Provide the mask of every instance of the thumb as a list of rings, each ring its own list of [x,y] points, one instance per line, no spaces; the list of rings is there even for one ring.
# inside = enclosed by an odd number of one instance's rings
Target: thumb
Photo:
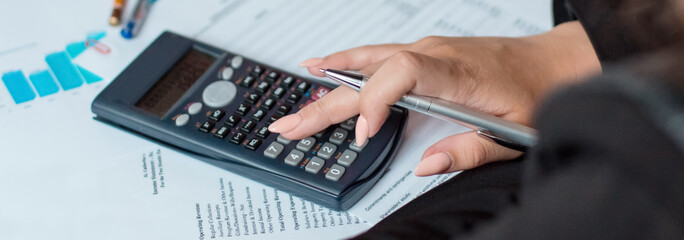
[[[474,131],[473,131],[450,136],[441,140],[426,150],[421,161],[417,166],[414,172],[415,176],[427,176],[469,169],[491,162],[502,160],[508,160],[522,155],[522,152],[509,149],[499,145],[492,140],[479,135]]]

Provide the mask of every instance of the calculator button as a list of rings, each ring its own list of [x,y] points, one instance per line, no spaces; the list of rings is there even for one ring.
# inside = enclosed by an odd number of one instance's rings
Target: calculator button
[[[321,168],[325,165],[325,160],[322,159],[318,157],[312,157],[308,164],[304,167],[307,172],[314,173],[314,174],[319,172]]]
[[[280,73],[275,71],[272,71],[268,73],[267,78],[271,79],[271,80],[275,81],[280,77]]]
[[[233,83],[228,81],[217,81],[208,85],[204,90],[202,94],[202,99],[205,104],[209,107],[214,108],[220,108],[225,106],[229,104],[233,100],[237,93],[237,89]]]
[[[216,121],[220,121],[225,115],[225,111],[218,109],[213,111],[212,111],[208,117],[210,119]]]
[[[268,121],[268,123],[272,123],[279,119],[280,118],[284,116],[279,114],[278,114],[274,114],[276,115],[271,116]]]
[[[246,122],[245,123],[241,128],[240,126],[240,130],[247,132],[251,132],[256,126],[256,122],[251,120],[250,120]]]
[[[357,157],[357,153],[356,152],[349,149],[346,149],[339,158],[337,162],[341,165],[345,166],[349,166],[355,161]]]
[[[326,94],[330,92],[330,89],[323,87],[318,87],[313,94],[311,98],[313,100],[317,100],[321,98],[326,95]]]
[[[345,171],[345,169],[344,167],[337,164],[333,164],[326,174],[325,176],[327,180],[337,181],[342,177]]]
[[[180,114],[175,120],[176,127],[177,126],[182,126],[188,123],[190,118],[191,117],[187,114]]]
[[[244,60],[241,56],[236,56],[232,58],[231,63],[231,67],[236,69],[240,67],[242,64]]]
[[[273,92],[272,95],[279,99],[280,98],[285,94],[286,90],[286,89],[282,87],[280,87],[276,88]]]
[[[266,113],[267,112],[262,109],[258,109],[252,116],[252,120],[253,119],[257,121],[260,121],[265,117]]]
[[[229,141],[234,144],[240,144],[245,138],[246,136],[247,135],[241,132],[236,132],[231,138]]]
[[[281,135],[280,134],[277,138],[277,141],[281,143],[286,145],[290,143],[293,140],[284,137]]]
[[[267,110],[269,110],[276,104],[276,100],[272,99],[273,98],[268,98],[262,102],[261,107]]]
[[[314,135],[317,139],[318,138],[322,137],[325,132],[325,129],[319,132]]]
[[[288,103],[295,104],[301,99],[301,94],[297,93],[291,93],[287,98],[286,100]]]
[[[256,65],[253,70],[252,70],[250,74],[255,77],[258,78],[263,74],[265,70],[262,66]]]
[[[257,91],[264,93],[269,90],[268,89],[272,86],[269,83],[264,81],[265,82],[260,82],[257,86],[257,88],[256,86]]]
[[[230,80],[232,77],[234,73],[234,72],[233,68],[224,68],[221,72],[221,78],[224,80]]]
[[[233,127],[238,124],[241,119],[241,117],[237,114],[231,114],[233,115],[229,116],[224,124],[230,127]]]
[[[296,89],[301,92],[303,93],[307,91],[310,88],[311,84],[307,82],[303,81],[301,82],[300,82]]]
[[[281,85],[285,86],[287,88],[291,87],[295,82],[295,79],[291,76],[290,76],[286,77],[286,78],[282,80]]]
[[[263,126],[256,132],[256,136],[257,136],[264,139],[268,137],[270,135],[270,131],[269,131],[267,126]]]
[[[282,144],[276,142],[272,142],[264,151],[264,155],[267,157],[274,159],[283,151],[284,147]]]
[[[348,131],[340,128],[336,128],[329,138],[329,141],[336,144],[342,144],[347,137],[348,133]]]
[[[188,112],[190,115],[194,115],[200,112],[202,108],[202,103],[197,102],[193,102],[188,108]]]
[[[287,105],[280,105],[276,111],[276,113],[283,115],[287,114],[291,110],[291,106]]]
[[[214,133],[214,136],[219,137],[217,138],[223,139],[227,136],[230,131],[230,128],[224,126],[220,128]]]
[[[331,143],[327,142],[318,150],[317,156],[318,156],[324,159],[328,159],[336,152],[337,148],[337,146]]]
[[[253,85],[256,80],[255,78],[251,76],[246,76],[241,83],[242,86],[249,88]]]
[[[311,137],[307,137],[307,138],[302,139],[297,143],[296,148],[302,151],[306,152],[310,150],[314,145],[316,142],[315,138]]]
[[[211,121],[205,121],[203,124],[202,123],[198,129],[198,130],[202,132],[207,133],[214,127],[215,123]]]
[[[356,140],[354,140],[349,146],[349,148],[353,150],[358,152],[363,150],[368,144],[369,140],[368,140],[361,146],[359,146],[356,144]]]
[[[350,130],[354,129],[354,128],[356,124],[357,117],[353,117],[351,118],[346,120],[341,123],[340,122],[340,127],[344,128],[345,129]]]
[[[261,145],[262,141],[260,139],[256,138],[253,138],[245,144],[245,146],[246,148],[251,150],[254,151]]]
[[[299,150],[293,149],[284,160],[285,163],[292,166],[295,166],[304,158],[305,154]]]
[[[252,104],[254,104],[259,101],[259,100],[261,97],[261,95],[257,93],[251,93],[247,96],[246,101]]]
[[[236,111],[237,113],[241,115],[245,115],[249,111],[251,107],[250,106],[243,103],[241,103],[238,107]]]

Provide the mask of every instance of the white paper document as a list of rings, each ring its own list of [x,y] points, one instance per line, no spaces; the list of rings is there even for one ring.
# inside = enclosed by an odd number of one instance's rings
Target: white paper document
[[[350,237],[369,227],[362,219],[345,212],[335,212],[310,203],[286,193],[260,184],[164,148],[153,147],[126,155],[106,160],[94,161],[63,170],[23,193],[28,202],[3,202],[2,215],[3,239],[205,239],[237,238],[242,239],[318,239],[322,236],[332,239]],[[13,194],[22,194],[14,190]]]
[[[455,175],[451,174],[423,178],[415,177],[412,171],[427,148],[442,138],[469,130],[461,126],[410,112],[403,139],[390,170],[365,197],[347,212],[335,212],[286,193],[193,159],[121,130],[93,120],[90,105],[95,96],[162,32],[169,30],[303,76],[309,75],[297,65],[300,61],[361,45],[398,42],[408,43],[429,35],[462,36],[522,36],[538,33],[550,28],[549,0],[537,0],[514,4],[505,0],[372,0],[294,1],[204,0],[193,1],[159,0],[154,4],[139,36],[131,40],[120,38],[120,28],[108,27],[107,22],[112,6],[110,1],[15,1],[0,8],[0,78],[0,239],[332,239],[347,238],[364,231],[411,200]],[[110,54],[102,54],[91,48],[81,48],[80,43],[101,33],[99,41],[111,48]],[[76,69],[84,82],[78,84],[57,80],[59,71]],[[56,63],[51,60],[64,52],[73,55]],[[130,15],[136,1],[129,1],[125,18]]]

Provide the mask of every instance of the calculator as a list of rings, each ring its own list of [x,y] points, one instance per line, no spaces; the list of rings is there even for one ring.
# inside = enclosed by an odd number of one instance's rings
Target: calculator
[[[292,140],[268,131],[269,124],[284,116],[295,112],[320,98],[336,87],[324,81],[307,79],[230,52],[169,32],[164,32],[152,43],[101,92],[91,104],[96,119],[163,144],[194,158],[247,177],[323,206],[337,210],[346,210],[359,200],[386,172],[401,139],[407,116],[406,109],[392,107],[387,119],[380,132],[360,146],[354,141],[355,117],[331,126],[315,135],[298,140]]]

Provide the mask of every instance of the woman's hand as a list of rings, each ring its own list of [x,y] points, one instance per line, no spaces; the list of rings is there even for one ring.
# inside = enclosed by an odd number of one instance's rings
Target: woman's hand
[[[411,44],[391,44],[360,47],[332,54],[324,58],[310,59],[301,63],[314,75],[322,76],[318,68],[356,70],[371,76],[360,93],[346,87],[340,87],[296,113],[282,118],[271,125],[268,129],[291,139],[298,139],[308,136],[360,113],[356,127],[356,142],[362,144],[377,133],[389,113],[389,108],[408,92],[440,98],[486,112],[505,119],[531,126],[531,115],[540,99],[552,89],[562,84],[578,80],[581,76],[600,71],[600,66],[590,43],[580,24],[575,22],[561,25],[544,34],[522,38],[470,38],[428,37]],[[492,161],[516,158],[522,153],[499,146],[495,143],[472,132],[467,132],[445,138],[427,149],[415,171],[418,177],[472,168]]]

